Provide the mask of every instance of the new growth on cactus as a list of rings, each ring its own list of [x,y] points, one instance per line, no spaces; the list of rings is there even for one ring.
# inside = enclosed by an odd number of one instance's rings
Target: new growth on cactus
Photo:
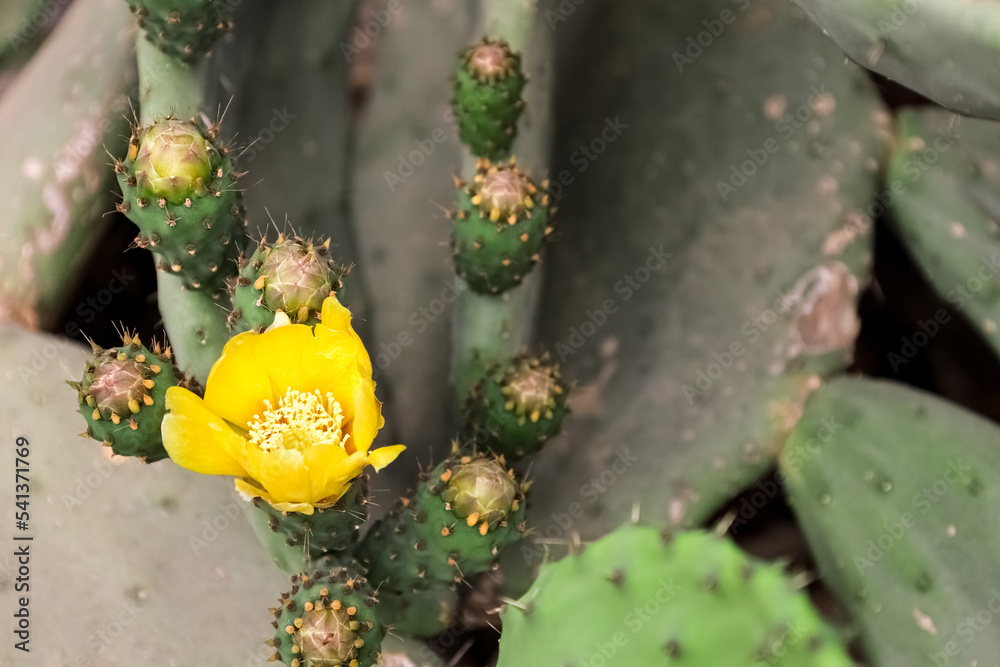
[[[188,380],[174,365],[170,348],[154,344],[152,350],[145,347],[136,336],[125,331],[122,346],[105,350],[93,344],[93,357],[87,361],[82,381],[68,383],[78,391],[79,409],[88,425],[84,436],[98,440],[118,455],[137,457],[149,464],[167,457],[161,437],[161,423],[167,410],[165,396],[169,388],[188,385]]]
[[[214,291],[224,286],[227,279],[235,273],[240,238],[246,225],[241,196],[236,184],[237,176],[227,151],[217,140],[217,128],[207,126],[196,120],[184,121],[168,118],[149,126],[134,128],[126,159],[115,161],[115,167],[123,199],[118,206],[140,229],[135,245],[150,249],[156,257],[158,270],[180,276],[188,288]]]
[[[209,51],[221,35],[232,28],[232,24],[227,15],[227,3],[223,0],[130,0],[129,6],[137,18],[140,28],[143,28],[147,39],[162,52],[188,65],[196,63]]]
[[[516,286],[538,261],[545,240],[552,232],[546,181],[538,186],[518,168],[515,159],[511,158],[508,162],[495,164],[485,159],[477,160],[476,173],[470,185],[455,179],[458,190],[457,208],[452,215],[452,248],[456,271],[475,291],[485,294],[498,294]]]
[[[517,122],[525,106],[521,94],[527,80],[521,68],[521,56],[511,50],[506,41],[484,38],[480,42],[470,47],[460,56],[458,69],[455,75],[452,105],[461,140],[468,145],[474,155],[494,160],[504,157],[508,154],[517,134]]]
[[[278,607],[271,610],[274,616],[275,637],[267,642],[277,650],[272,659],[290,667],[374,667],[379,664],[379,650],[386,630],[376,612],[378,599],[366,580],[355,566],[336,568],[330,571],[296,575],[291,578],[291,591],[281,595]]]
[[[295,236],[280,235],[272,245],[263,238],[248,259],[239,259],[240,273],[231,289],[232,309],[228,321],[231,329],[236,332],[253,330],[261,333],[273,323],[277,310],[285,313],[295,322],[309,325],[318,323],[324,300],[341,287],[341,277],[347,272],[329,258],[330,238],[320,244]]]
[[[502,364],[494,364],[472,390],[464,414],[464,429],[477,445],[513,460],[539,451],[544,444],[561,431],[563,421],[570,412],[567,402],[569,387],[563,380],[558,368],[547,353],[538,358],[521,354]]]

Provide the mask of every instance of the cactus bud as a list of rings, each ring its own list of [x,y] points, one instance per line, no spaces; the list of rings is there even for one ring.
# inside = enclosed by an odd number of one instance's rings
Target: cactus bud
[[[328,258],[330,242],[319,244],[299,238],[280,235],[273,246],[262,240],[249,260],[245,262],[232,291],[233,310],[229,320],[231,328],[236,331],[263,331],[273,323],[276,310],[286,313],[293,322],[312,324],[318,323],[324,299],[339,288],[343,270]]]
[[[278,607],[271,609],[275,617],[276,636],[268,643],[276,648],[274,660],[297,667],[374,667],[379,664],[379,652],[386,629],[376,613],[378,601],[356,562],[348,567],[337,567],[326,574],[296,575],[291,578],[291,591],[281,596]]]
[[[165,394],[169,387],[189,383],[172,362],[169,347],[162,351],[157,345],[152,352],[142,345],[138,338],[126,333],[121,347],[104,350],[94,346],[94,357],[87,362],[82,381],[69,383],[78,391],[79,408],[88,423],[86,435],[104,443],[117,455],[138,457],[149,463],[165,458],[167,454],[160,435],[160,426],[166,411]]]
[[[140,229],[135,243],[154,252],[160,271],[179,274],[188,288],[214,290],[225,285],[226,279],[235,273],[239,249],[237,241],[243,234],[246,221],[233,165],[224,148],[215,142],[215,131],[194,122],[166,119],[147,127],[135,128],[127,157],[115,164],[123,199],[119,207]]]
[[[452,473],[442,497],[451,507],[452,514],[462,519],[475,515],[480,523],[493,524],[506,518],[512,512],[518,492],[518,487],[514,480],[496,460],[484,458],[478,458],[456,468]]]
[[[152,126],[144,135],[139,145],[134,167],[139,197],[165,199],[172,204],[182,204],[188,197],[206,195],[206,182],[210,180],[213,162],[218,163],[219,157],[209,143],[193,125],[170,119]]]
[[[520,54],[514,53],[506,42],[484,39],[461,54],[454,82],[453,111],[458,124],[460,137],[470,148],[474,155],[491,159],[502,158],[508,154],[516,136],[518,120],[525,106],[521,95],[527,80],[522,71]]]
[[[517,285],[539,260],[542,247],[551,230],[548,224],[549,197],[518,169],[512,158],[509,163],[497,165],[485,160],[478,161],[476,175],[471,185],[460,183],[457,209],[453,215],[452,247],[456,271],[475,291],[485,294],[498,294]]]
[[[539,358],[518,356],[506,363],[490,369],[472,391],[464,415],[465,431],[478,445],[513,459],[537,452],[547,441],[559,433],[564,419],[570,412],[567,404],[568,387],[561,377],[558,368],[546,354]]]

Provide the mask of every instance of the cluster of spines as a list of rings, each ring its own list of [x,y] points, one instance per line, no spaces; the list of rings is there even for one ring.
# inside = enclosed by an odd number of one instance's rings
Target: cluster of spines
[[[78,391],[79,410],[89,424],[82,436],[98,440],[118,455],[138,457],[147,462],[153,462],[167,457],[160,434],[160,425],[166,410],[165,397],[167,388],[177,385],[187,386],[191,382],[173,365],[171,349],[154,342],[152,350],[147,349],[135,335],[123,332],[123,346],[105,350],[92,343],[93,357],[87,361],[82,381],[68,383]]]
[[[233,332],[252,331],[262,332],[273,323],[275,313],[280,310],[290,317],[291,321],[309,325],[319,323],[323,300],[340,289],[346,269],[329,258],[331,242],[327,239],[321,243],[294,235],[280,234],[272,245],[264,237],[257,245],[250,257],[241,257],[238,261],[239,274],[229,287],[232,307],[227,322]]]
[[[291,579],[291,590],[281,595],[278,607],[270,609],[275,618],[272,624],[276,631],[275,637],[266,643],[277,650],[270,660],[283,662],[287,667],[373,667],[379,663],[381,642],[385,634],[385,628],[376,613],[378,599],[356,565],[340,566],[326,572],[294,575]]]
[[[155,254],[159,271],[179,275],[189,288],[217,291],[236,270],[240,250],[238,241],[247,225],[241,192],[237,187],[238,174],[235,170],[227,149],[217,141],[219,128],[196,119],[182,121],[169,117],[149,126],[133,127],[127,157],[113,161],[122,194],[122,201],[115,207],[140,228],[134,244]],[[195,179],[197,187],[177,202],[151,191],[147,181],[139,182],[143,175],[137,171],[137,160],[144,156],[141,152],[144,140],[154,130],[162,132],[164,128],[199,134],[205,141],[205,158],[208,168],[208,182]],[[177,180],[165,175],[161,180],[172,185]]]
[[[147,39],[161,51],[188,65],[196,63],[209,52],[220,37],[232,28],[232,23],[228,18],[225,3],[220,0],[130,0],[129,7],[137,18],[140,28],[144,29]]]
[[[367,477],[363,474],[337,502],[328,507],[316,506],[312,515],[307,515],[296,512],[284,512],[275,508],[260,496],[251,500],[257,510],[266,513],[270,531],[284,535],[286,545],[293,548],[308,549],[310,557],[317,558],[349,549],[356,542],[361,526],[367,518],[369,501],[367,497],[368,488]]]
[[[484,37],[481,41],[471,46],[460,55],[457,71],[453,80],[453,95],[452,104],[461,140],[468,145],[474,155],[494,159],[506,156],[509,152],[517,133],[517,123],[525,105],[521,95],[527,79],[522,70],[520,53],[513,52],[505,40],[494,41]]]
[[[519,540],[526,532],[524,498],[528,485],[517,480],[502,458],[480,454],[461,456],[455,455],[428,472],[421,473],[419,486],[413,494],[399,500],[390,513],[370,530],[359,547],[360,560],[369,568],[369,576],[380,582],[380,590],[405,596],[414,592],[452,588],[466,577],[494,569],[501,549]]]
[[[545,442],[559,434],[564,420],[570,411],[568,404],[569,387],[562,377],[557,365],[546,352],[540,358],[521,354],[502,364],[494,364],[471,391],[464,415],[466,433],[477,445],[513,460],[539,451]]]
[[[451,243],[456,271],[475,291],[485,294],[499,294],[517,285],[541,258],[540,254],[545,241],[552,233],[550,200],[547,181],[538,186],[517,167],[516,159],[512,157],[506,163],[496,164],[485,159],[478,159],[472,183],[466,183],[456,178],[458,193],[457,209],[448,215],[453,219]]]

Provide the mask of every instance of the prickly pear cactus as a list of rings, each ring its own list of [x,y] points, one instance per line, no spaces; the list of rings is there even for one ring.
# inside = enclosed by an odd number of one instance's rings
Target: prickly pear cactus
[[[386,631],[376,611],[378,600],[364,577],[351,567],[341,567],[328,572],[318,572],[293,576],[291,591],[282,595],[278,607],[274,609],[276,635],[269,643],[277,649],[273,658],[289,667],[320,667],[340,665],[354,667],[374,667],[379,664],[379,650]]]
[[[372,527],[360,545],[359,558],[369,569],[369,578],[381,582],[380,590],[405,595],[430,589],[448,589],[465,577],[491,569],[502,549],[519,540],[524,532],[524,487],[504,465],[503,460],[481,455],[450,458],[423,475],[423,480],[414,494],[401,500],[388,516]]]
[[[559,135],[573,138],[555,149],[568,160],[554,167],[553,191],[560,183],[560,213],[574,228],[549,247],[539,340],[578,384],[579,401],[566,425],[574,440],[546,447],[532,463],[532,475],[561,482],[534,486],[531,505],[538,534],[566,539],[568,524],[586,539],[596,538],[628,519],[637,503],[644,522],[696,527],[725,501],[768,469],[810,392],[849,363],[859,323],[854,305],[869,272],[871,223],[863,214],[875,190],[879,157],[889,136],[888,117],[869,81],[790,4],[774,0],[741,4],[715,0],[707,3],[645,3],[599,7],[584,5],[559,29],[578,30],[573,43],[605,44],[576,78],[563,81],[563,104],[590,111],[563,124]],[[709,48],[689,50],[689,39],[715,20],[724,26]],[[729,25],[717,17],[732,11]]]
[[[547,354],[539,358],[520,355],[489,370],[472,391],[464,415],[464,430],[476,444],[513,460],[539,451],[546,442],[560,432],[563,421],[569,413],[568,405],[569,387],[562,378],[558,368]]]
[[[100,441],[117,455],[138,457],[149,464],[168,457],[161,440],[160,427],[166,408],[165,394],[169,387],[188,384],[188,380],[174,365],[169,347],[163,349],[157,344],[150,350],[143,345],[137,337],[124,333],[122,346],[104,350],[95,345],[92,358],[87,361],[82,382],[69,382],[78,392],[81,413],[87,421],[86,436]]]
[[[212,47],[221,35],[232,27],[227,15],[227,7],[232,4],[221,0],[130,0],[129,6],[137,18],[139,24],[145,31],[147,39],[161,51],[187,64],[193,64],[199,61]]]
[[[327,257],[330,247],[330,239],[320,244],[295,236],[280,235],[272,245],[262,238],[250,257],[239,261],[240,273],[232,288],[232,310],[227,321],[234,333],[251,330],[261,332],[273,323],[276,310],[284,311],[295,323],[317,324],[324,299],[339,288],[343,270]]]
[[[824,580],[836,591],[860,627],[868,656],[880,667],[909,667],[927,664],[947,666],[990,664],[1000,653],[1000,636],[984,625],[986,613],[992,619],[1000,605],[1000,579],[996,567],[996,554],[1000,552],[994,509],[1000,500],[1000,449],[1000,431],[995,424],[934,397],[893,383],[847,378],[835,380],[815,394],[781,455],[781,472],[793,506],[818,561]]]
[[[123,198],[118,207],[141,229],[135,243],[154,252],[160,271],[179,275],[189,288],[212,290],[221,286],[235,272],[240,239],[246,224],[234,168],[225,148],[216,141],[216,130],[198,122],[165,119],[150,126],[135,129],[126,158],[114,163]]]
[[[948,0],[912,0],[904,3],[891,0],[848,0],[832,3],[821,0],[795,0],[809,15],[854,61],[918,92],[945,107],[969,115],[1000,120],[1000,77],[993,65],[1000,53],[1000,9],[992,3],[975,3],[958,6]]]
[[[997,220],[1000,201],[997,191],[1000,186],[1000,128],[996,122],[962,118],[940,109],[906,109],[899,114],[896,141],[887,176],[889,185],[881,194],[879,206],[889,211],[895,228],[924,275],[941,297],[966,318],[996,353],[1000,355],[1000,231]],[[953,317],[947,311],[920,323],[922,331],[914,332],[909,345],[902,345],[887,358],[894,371],[906,363]]]
[[[710,534],[698,532],[662,533],[650,528],[627,525],[557,562],[544,565],[529,593],[505,609],[498,667],[583,664],[648,665],[674,664],[692,667],[715,667],[723,665],[772,665],[776,667],[849,667],[853,664],[834,630],[822,620],[804,592],[797,591],[778,566],[751,559],[730,542]]]
[[[511,161],[497,165],[486,160],[479,160],[472,184],[459,183],[457,208],[453,215],[452,246],[456,271],[475,291],[485,294],[497,294],[516,286],[540,259],[540,253],[545,240],[552,232],[549,222],[549,196],[544,190],[546,183],[539,187]]]
[[[506,41],[485,39],[463,51],[454,80],[454,92],[452,107],[462,141],[470,147],[474,155],[494,160],[506,156],[509,152],[517,133],[517,122],[524,108],[521,95],[527,80],[521,68],[521,55],[511,50]]]

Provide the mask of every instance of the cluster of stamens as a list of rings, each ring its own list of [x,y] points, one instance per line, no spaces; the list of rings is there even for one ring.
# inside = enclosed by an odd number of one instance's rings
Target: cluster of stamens
[[[342,409],[332,393],[321,394],[319,390],[306,392],[290,389],[278,401],[275,407],[269,399],[264,401],[265,411],[255,416],[248,426],[250,442],[268,453],[281,449],[296,449],[302,451],[314,446],[327,445],[338,445],[346,450],[350,435],[343,433],[344,417]]]

